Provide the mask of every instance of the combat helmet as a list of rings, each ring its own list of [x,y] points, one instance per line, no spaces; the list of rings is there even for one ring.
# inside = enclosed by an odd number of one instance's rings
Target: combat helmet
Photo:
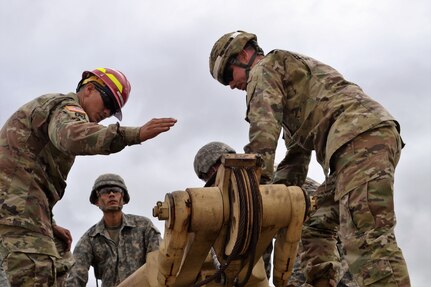
[[[108,173],[107,174],[103,174],[98,177],[95,181],[89,199],[92,204],[95,204],[97,200],[97,190],[98,190],[103,187],[108,186],[114,186],[119,187],[124,191],[123,198],[125,204],[129,203],[130,197],[127,188],[124,181],[122,177],[116,174]]]
[[[200,179],[204,180],[204,175],[207,174],[211,167],[218,162],[223,154],[228,153],[237,153],[233,148],[226,144],[221,142],[214,141],[207,144],[200,148],[195,156],[194,161],[194,169],[196,174]]]
[[[242,51],[248,42],[255,41],[257,47],[257,37],[255,34],[249,33],[242,31],[237,31],[223,35],[214,45],[211,51],[209,62],[209,66],[212,77],[222,84],[226,85],[230,84],[224,80],[224,72],[230,58],[236,55]]]

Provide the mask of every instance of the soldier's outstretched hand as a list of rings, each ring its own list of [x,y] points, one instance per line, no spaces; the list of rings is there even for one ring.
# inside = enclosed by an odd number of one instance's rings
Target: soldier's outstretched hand
[[[172,118],[153,118],[145,124],[140,128],[140,136],[141,142],[142,142],[155,137],[161,133],[168,131],[173,126],[174,126],[177,121],[176,119]]]

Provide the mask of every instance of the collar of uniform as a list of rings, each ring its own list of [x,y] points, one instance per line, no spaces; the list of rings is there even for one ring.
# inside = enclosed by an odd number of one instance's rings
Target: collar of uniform
[[[89,235],[93,237],[97,235],[98,234],[103,234],[106,229],[105,224],[104,226],[103,217],[95,226],[94,230],[89,234]],[[122,224],[120,229],[122,230],[125,227],[136,227],[135,221],[131,220],[130,215],[124,214],[122,216]]]

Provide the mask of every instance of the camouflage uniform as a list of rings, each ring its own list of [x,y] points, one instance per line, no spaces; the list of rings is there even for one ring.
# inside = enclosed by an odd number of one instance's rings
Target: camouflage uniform
[[[148,253],[158,249],[161,238],[160,233],[148,218],[142,216],[123,214],[123,218],[122,225],[120,229],[118,245],[111,239],[102,219],[99,223],[90,228],[80,239],[75,247],[73,252],[76,262],[72,268],[66,281],[66,286],[71,287],[82,286],[86,286],[88,278],[88,271],[90,266],[94,267],[97,279],[101,279],[103,287],[115,286],[125,279],[146,262],[146,257]]]
[[[56,273],[56,285],[57,287],[61,287],[65,286],[65,281],[69,271],[72,266],[74,265],[75,261],[72,252],[66,250],[66,244],[61,240],[56,237],[55,236],[54,240],[56,247],[57,250],[61,258],[60,259],[56,259],[55,263]]]
[[[48,285],[53,287],[56,270],[53,262],[60,257],[55,247],[52,225],[52,210],[56,202],[62,198],[66,185],[65,181],[76,156],[81,155],[108,154],[120,151],[126,146],[140,143],[139,136],[139,127],[135,128],[121,127],[116,123],[107,127],[89,122],[88,117],[79,104],[77,94],[71,93],[66,95],[60,94],[50,94],[42,96],[31,101],[23,106],[9,118],[0,131],[0,259],[3,258],[3,267],[7,273],[12,271],[12,262],[17,263],[15,256],[21,252],[42,258],[46,265],[41,273],[36,272],[36,280],[45,280],[46,272],[50,273]],[[32,275],[21,272],[18,283],[10,282],[12,286],[21,286],[22,282],[32,282]]]
[[[55,236],[54,240],[56,248],[60,258],[51,257],[49,260],[53,260],[56,271],[55,276],[55,286],[60,287],[65,286],[65,280],[68,272],[74,263],[75,262],[72,254],[70,251],[66,251],[66,244]],[[29,239],[32,244],[38,244],[42,241],[37,238],[37,234],[35,234],[33,238],[30,237],[30,233],[20,227],[19,229],[22,233],[22,235],[17,234],[17,229],[13,227],[3,226],[3,234],[7,235],[9,232],[13,232],[13,236],[5,236],[6,239],[1,243],[0,250],[7,247],[6,254],[10,250],[16,251],[18,255],[22,250],[23,246],[28,245]],[[24,262],[19,263],[20,268],[14,268],[8,272],[9,277],[15,286],[23,286],[27,278],[23,276],[24,272]],[[6,274],[0,265],[0,286],[10,286]],[[52,274],[50,271],[45,277],[41,276],[40,275],[37,282],[41,283],[50,282]],[[32,254],[37,254],[36,250],[26,250]],[[31,265],[27,267],[32,268],[32,262],[27,262]],[[51,248],[50,244],[48,248]]]
[[[372,286],[392,286],[391,280],[398,282],[399,286],[409,286],[409,279],[406,265],[401,252],[396,243],[394,234],[395,218],[393,210],[393,175],[402,144],[399,134],[399,126],[392,116],[379,104],[367,96],[360,87],[347,81],[334,69],[312,58],[283,50],[274,50],[259,61],[250,72],[247,87],[247,120],[250,124],[249,137],[250,142],[243,149],[248,153],[259,153],[263,156],[264,164],[262,172],[262,180],[268,182],[272,179],[275,150],[282,129],[288,150],[285,158],[279,166],[273,182],[301,186],[305,180],[312,151],[315,151],[317,160],[323,168],[325,175],[335,177],[335,188],[329,191],[329,197],[334,202],[329,206],[340,213],[340,222],[332,220],[334,214],[326,214],[321,201],[317,201],[318,209],[314,216],[321,220],[309,224],[316,232],[304,232],[303,237],[304,251],[312,254],[318,245],[319,257],[308,258],[303,264],[307,264],[307,281],[311,283],[320,278],[339,280],[336,274],[340,264],[336,255],[336,236],[338,225],[341,225],[341,237],[352,274],[360,285],[375,284]],[[364,212],[364,202],[374,213]],[[367,192],[372,193],[373,199],[366,201]],[[319,237],[309,241],[305,239],[310,235]],[[352,212],[353,218],[348,218],[347,207]],[[357,140],[361,149],[356,151]],[[379,200],[384,203],[380,207]]]
[[[342,260],[340,266],[338,266],[337,274],[340,274],[341,280],[337,286],[340,287],[354,287],[358,286],[356,282],[353,279],[351,274],[348,269],[348,265],[343,255],[343,249],[341,243],[337,237],[337,250]],[[293,270],[288,282],[288,287],[301,286],[305,286],[305,281],[306,282],[304,273],[301,267],[301,256],[305,256],[302,241],[300,241],[298,249],[298,254],[294,265]],[[307,177],[305,182],[302,186],[302,188],[306,193],[310,197],[315,195],[315,193],[319,186],[317,182]],[[304,221],[303,232],[308,228],[309,221]]]

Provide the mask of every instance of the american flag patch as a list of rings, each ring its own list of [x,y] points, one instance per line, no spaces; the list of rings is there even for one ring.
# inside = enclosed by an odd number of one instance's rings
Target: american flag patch
[[[75,106],[67,106],[63,107],[68,111],[71,112],[75,112],[85,114],[85,112],[81,107]]]

